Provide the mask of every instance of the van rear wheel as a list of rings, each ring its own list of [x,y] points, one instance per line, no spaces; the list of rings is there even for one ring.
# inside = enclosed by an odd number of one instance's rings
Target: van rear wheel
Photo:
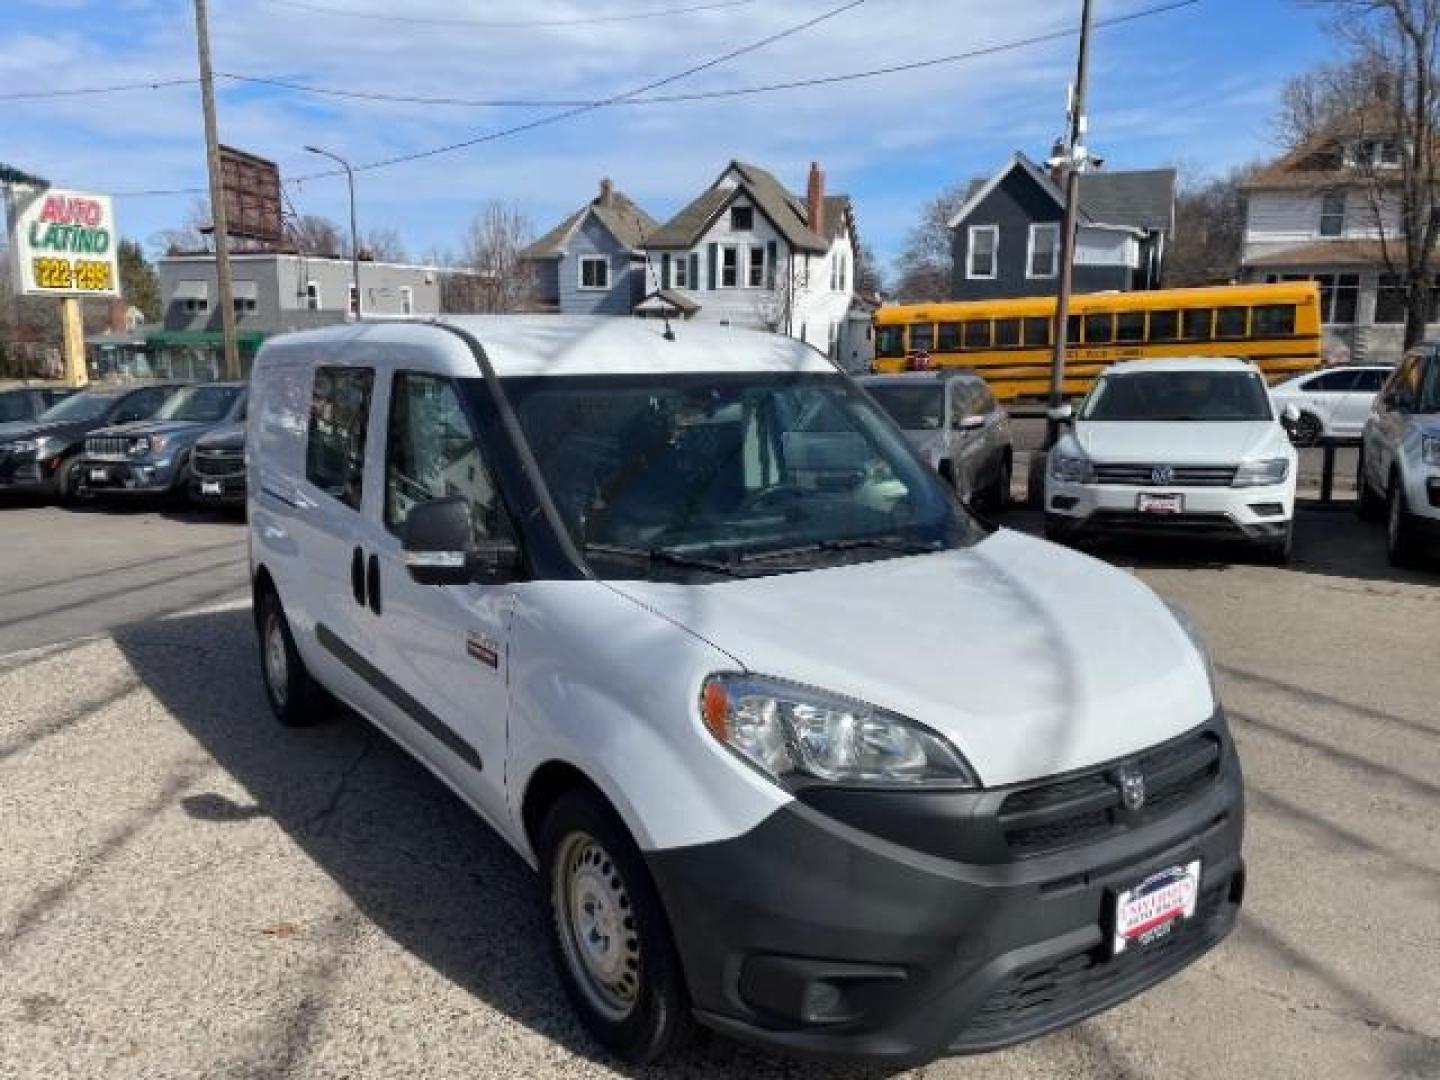
[[[639,850],[613,811],[598,796],[579,788],[562,796],[543,821],[536,847],[551,914],[551,943],[564,990],[588,1031],[614,1055],[632,1064],[648,1064],[682,1047],[696,1032],[681,967],[664,910]]]
[[[256,619],[260,648],[260,661],[267,700],[274,716],[283,726],[296,727],[315,723],[324,717],[328,700],[326,693],[308,672],[295,646],[282,605],[273,588],[264,588],[259,595]]]

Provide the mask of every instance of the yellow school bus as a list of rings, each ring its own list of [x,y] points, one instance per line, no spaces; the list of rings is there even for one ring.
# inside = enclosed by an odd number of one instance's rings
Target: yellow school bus
[[[1313,282],[1284,283],[1075,295],[1071,300],[1064,393],[1068,396],[1084,395],[1098,373],[1114,361],[1191,356],[1250,358],[1272,381],[1321,366],[1321,335],[1318,289]],[[883,306],[874,315],[877,372],[889,373],[928,368],[966,367],[984,377],[999,400],[1042,399],[1049,391],[1054,296]]]

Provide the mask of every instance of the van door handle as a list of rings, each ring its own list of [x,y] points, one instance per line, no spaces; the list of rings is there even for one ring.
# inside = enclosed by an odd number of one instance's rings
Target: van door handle
[[[374,614],[378,616],[382,614],[380,568],[378,558],[374,553],[369,556],[366,581],[369,605]]]
[[[361,548],[357,546],[353,549],[350,571],[352,594],[356,603],[363,606],[366,602],[366,586],[364,562],[364,556]]]

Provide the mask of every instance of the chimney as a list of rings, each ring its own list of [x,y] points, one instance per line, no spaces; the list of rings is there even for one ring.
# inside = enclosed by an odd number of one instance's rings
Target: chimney
[[[608,208],[612,206],[614,202],[613,191],[613,183],[611,179],[607,177],[601,180],[600,185],[600,193],[597,201],[597,205]]]
[[[811,162],[807,188],[807,226],[813,232],[824,235],[824,204],[825,178],[817,163]]]

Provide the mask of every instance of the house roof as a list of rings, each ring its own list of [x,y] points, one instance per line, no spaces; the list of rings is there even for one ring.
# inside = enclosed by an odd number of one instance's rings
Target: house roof
[[[744,192],[774,226],[793,249],[815,253],[825,253],[840,234],[851,209],[850,197],[842,195],[827,196],[824,201],[824,236],[810,230],[806,202],[791,193],[768,171],[750,164],[732,160],[721,174],[722,178],[733,170],[739,181],[733,188],[720,185],[719,180],[680,211],[649,238],[648,246],[655,248],[690,248],[700,240],[718,215],[739,193]]]
[[[1395,118],[1379,103],[1362,107],[1335,119],[1300,144],[1273,161],[1250,174],[1241,185],[1246,190],[1271,190],[1318,189],[1342,183],[1356,183],[1373,178],[1344,166],[1345,142],[1367,136],[1379,138],[1395,132]]]
[[[1172,230],[1177,170],[1171,168],[1147,170],[1086,172],[1080,175],[1080,223],[1092,226],[1147,230]],[[1045,170],[1023,153],[1018,151],[991,177],[972,180],[961,206],[951,218],[949,226],[956,229],[1015,168],[1023,169],[1058,206],[1064,207],[1065,194]]]
[[[1329,240],[1298,245],[1291,248],[1270,252],[1243,260],[1246,267],[1299,267],[1374,266],[1384,264],[1387,246],[1391,261],[1403,262],[1405,255],[1404,242],[1390,241],[1386,246],[1375,240]]]
[[[659,228],[659,224],[632,200],[617,189],[611,188],[608,181],[602,182],[600,194],[522,251],[520,257],[526,259],[543,259],[564,255],[571,236],[591,214],[628,251],[639,251],[652,232]]]

